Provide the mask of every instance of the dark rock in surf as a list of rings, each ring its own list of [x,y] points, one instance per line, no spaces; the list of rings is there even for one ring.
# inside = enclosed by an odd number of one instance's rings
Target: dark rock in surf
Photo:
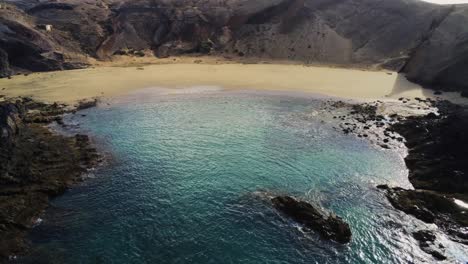
[[[333,214],[328,215],[320,211],[319,209],[308,203],[303,201],[299,201],[289,196],[279,196],[272,199],[271,200],[275,208],[293,219],[307,228],[318,232],[322,237],[336,241],[343,244],[351,241],[352,234],[349,225],[341,218]]]
[[[387,184],[383,184],[381,185],[377,185],[376,188],[383,190],[388,190],[390,188]]]
[[[439,117],[434,113],[432,112],[426,115],[428,116],[425,116],[429,119],[436,119]]]
[[[415,188],[437,191],[448,193],[468,193],[468,157],[468,135],[466,132],[468,129],[468,109],[454,105],[444,101],[440,101],[435,105],[439,110],[440,116],[431,113],[426,116],[416,117],[410,117],[403,121],[391,126],[393,130],[407,139],[405,144],[408,149],[408,156],[404,159],[409,171],[409,179]]]
[[[80,101],[76,107],[76,110],[82,110],[94,107],[96,107],[98,102],[97,98],[92,100],[84,100]]]
[[[435,233],[429,230],[420,230],[412,233],[413,236],[419,243],[420,248],[425,252],[433,256],[435,259],[440,260],[445,260],[448,258],[440,251],[443,247],[435,245],[436,238]]]
[[[448,197],[437,192],[424,190],[407,190],[400,188],[380,188],[386,190],[386,195],[391,204],[396,208],[421,220],[427,223],[434,223],[450,236],[451,239],[457,242],[468,244],[468,238],[464,231],[468,226],[468,217],[464,209],[459,207],[452,198]]]

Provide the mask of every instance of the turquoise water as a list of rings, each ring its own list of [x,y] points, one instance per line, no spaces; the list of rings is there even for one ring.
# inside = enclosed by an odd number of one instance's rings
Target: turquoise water
[[[102,150],[111,153],[107,163],[93,173],[93,177],[54,200],[41,225],[35,228],[31,236],[34,250],[24,261],[51,263],[392,263],[431,262],[431,258],[420,250],[410,234],[420,223],[412,218],[394,210],[374,186],[381,183],[408,186],[407,173],[400,151],[380,150],[366,141],[338,132],[330,113],[322,112],[322,100],[295,96],[240,92],[189,92],[185,94],[165,94],[152,91],[134,94],[94,109],[90,109],[68,117],[68,123],[80,125],[77,130],[90,134]],[[341,216],[350,223],[353,233],[353,242],[346,246],[323,240],[313,233],[304,233],[299,226],[272,209],[265,195],[286,194],[317,203]]]

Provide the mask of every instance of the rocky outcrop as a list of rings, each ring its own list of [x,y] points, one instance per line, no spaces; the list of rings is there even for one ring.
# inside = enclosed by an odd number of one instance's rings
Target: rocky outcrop
[[[11,75],[11,72],[8,57],[8,53],[2,49],[0,49],[0,78],[7,77]]]
[[[345,116],[333,116],[346,122],[346,126],[342,127],[345,134],[356,133],[358,137],[364,137],[383,148],[400,147],[403,142],[408,150],[408,154],[405,158],[406,165],[409,170],[409,180],[416,189],[411,191],[400,188],[391,188],[387,185],[378,185],[377,188],[384,190],[389,201],[396,208],[414,216],[424,222],[436,224],[439,228],[447,233],[452,240],[463,243],[468,244],[466,232],[468,225],[468,218],[467,209],[457,204],[456,199],[466,202],[468,198],[468,167],[466,163],[468,152],[468,137],[466,133],[468,129],[468,108],[443,101],[415,98],[418,103],[418,111],[430,111],[427,115],[407,116],[399,112],[386,117],[377,115],[378,102],[349,105],[343,102],[339,101],[331,105],[335,108],[346,107],[350,108],[350,115],[354,117],[356,121],[364,126],[363,133],[356,124]],[[382,135],[370,139],[366,131],[373,127],[383,126]],[[410,99],[401,97],[399,101],[403,104],[407,103]],[[385,136],[383,144],[377,140],[380,136]],[[438,109],[438,113],[433,113],[434,109]]]
[[[333,240],[342,243],[347,243],[351,241],[352,234],[349,225],[341,218],[333,214],[326,214],[319,209],[308,203],[303,201],[299,201],[289,196],[280,196],[270,199],[276,209],[283,213],[304,226],[305,228],[316,231],[324,238]]]
[[[69,50],[75,51],[93,56],[96,56],[96,51],[104,40],[110,34],[108,26],[110,15],[110,11],[104,1],[97,1],[96,3],[85,1],[66,1],[64,2],[44,2],[27,9],[27,13],[35,19],[36,24],[48,24],[53,26],[53,32],[51,35],[59,41]],[[62,41],[69,42],[64,44]]]
[[[431,31],[429,31],[427,36],[413,53],[403,70],[407,75],[409,79],[430,86],[443,90],[461,90],[468,91],[468,26],[468,5],[459,5],[452,7],[446,15],[442,19],[434,21]]]
[[[436,238],[435,234],[431,231],[427,230],[418,230],[420,231],[413,232],[413,237],[418,241],[420,246],[423,251],[431,255],[437,260],[446,260],[447,258],[442,252],[444,248],[442,244],[436,245]]]
[[[90,99],[86,100],[86,99],[78,102],[76,106],[76,110],[82,110],[90,108],[96,107],[98,103],[98,99]]]
[[[435,224],[442,230],[448,234],[451,239],[457,242],[468,244],[468,236],[466,232],[468,225],[468,218],[467,209],[458,205],[454,199],[468,201],[468,166],[465,162],[468,158],[468,136],[466,132],[468,128],[468,112],[466,108],[444,101],[432,102],[439,109],[439,115],[432,113],[425,116],[409,117],[392,125],[392,129],[404,137],[408,152],[405,162],[409,170],[409,180],[417,190],[407,190],[400,188],[391,188],[386,185],[379,185],[378,188],[385,190],[387,198],[394,207],[414,216],[422,221]]]
[[[69,69],[83,67],[84,63],[80,60],[75,60],[67,55],[72,52],[67,49],[66,41],[62,41],[45,31],[38,28],[34,17],[29,16],[22,11],[10,6],[6,9],[0,9],[0,75],[7,76],[13,72],[24,71],[45,71]]]
[[[34,224],[42,212],[46,209],[49,199],[64,192],[70,186],[81,179],[81,175],[89,168],[96,164],[98,158],[95,149],[91,147],[88,137],[83,135],[77,135],[73,137],[66,137],[52,133],[40,123],[44,120],[56,120],[56,116],[64,111],[61,106],[55,104],[51,105],[41,104],[28,99],[22,99],[15,102],[0,102],[0,129],[1,133],[0,146],[0,261],[25,249],[24,235]]]
[[[18,105],[10,103],[9,104],[1,103],[0,106],[0,149],[2,150],[0,153],[0,171],[3,171],[6,167],[8,161],[7,157],[11,154],[11,151],[14,145],[15,139],[19,132],[20,128],[22,124],[21,119],[22,115],[24,114],[22,110]]]
[[[424,190],[407,190],[399,188],[387,188],[386,195],[390,202],[394,207],[427,223],[435,224],[450,236],[454,241],[466,244],[468,244],[468,236],[465,231],[468,226],[468,218],[466,209],[459,207],[454,201],[451,195],[447,195],[436,192]]]
[[[468,193],[468,165],[465,160],[468,160],[468,133],[468,109],[445,102],[440,102],[435,105],[439,108],[440,116],[432,114],[420,117],[411,117],[396,124],[391,128],[406,139],[406,145],[408,149],[408,156],[404,159],[409,171],[409,179],[415,188],[451,193]]]

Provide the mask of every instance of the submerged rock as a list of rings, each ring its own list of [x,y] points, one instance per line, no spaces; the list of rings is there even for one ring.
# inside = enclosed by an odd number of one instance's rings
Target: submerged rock
[[[427,230],[420,230],[412,233],[413,236],[419,243],[420,248],[425,252],[431,255],[436,259],[439,260],[444,260],[448,258],[442,253],[443,247],[440,243],[437,247],[435,243],[436,241],[436,236],[433,231]]]
[[[327,215],[312,205],[306,202],[297,200],[288,196],[279,196],[271,199],[272,202],[275,208],[293,219],[307,228],[318,232],[322,237],[336,241],[343,244],[351,241],[352,234],[349,225],[341,218],[333,214]]]

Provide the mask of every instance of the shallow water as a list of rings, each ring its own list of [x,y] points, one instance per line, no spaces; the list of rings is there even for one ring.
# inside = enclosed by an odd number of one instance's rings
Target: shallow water
[[[202,89],[176,94],[165,94],[152,91],[134,94],[97,108],[84,111],[67,118],[70,124],[79,124],[79,131],[90,134],[102,149],[112,153],[109,163],[96,170],[93,177],[54,200],[41,225],[35,228],[31,236],[34,250],[23,262],[68,263],[410,263],[433,262],[432,258],[421,251],[411,236],[411,231],[425,227],[421,222],[393,209],[374,185],[385,183],[409,187],[402,151],[387,151],[375,147],[366,141],[339,132],[329,114],[320,111],[323,102],[319,99],[274,94],[211,91]],[[320,239],[315,233],[304,233],[300,226],[274,211],[268,201],[267,195],[286,194],[317,203],[343,217],[351,225],[354,240],[347,246]],[[447,244],[452,257],[461,259],[467,254]]]

